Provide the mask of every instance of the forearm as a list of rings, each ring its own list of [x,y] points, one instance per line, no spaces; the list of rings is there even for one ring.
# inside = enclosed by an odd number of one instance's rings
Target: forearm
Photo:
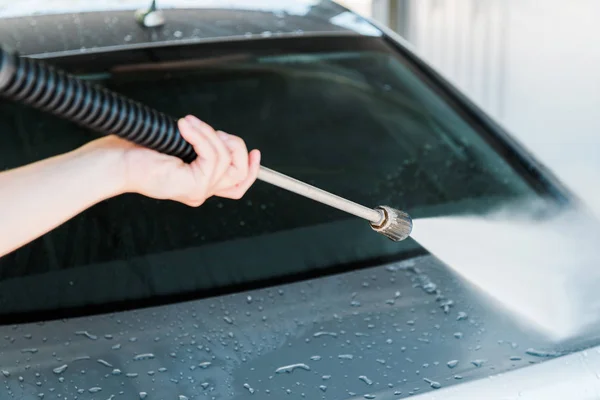
[[[107,152],[88,145],[74,151],[13,170],[0,173],[0,257],[43,235],[79,213],[101,201],[119,194],[122,190],[118,154]]]

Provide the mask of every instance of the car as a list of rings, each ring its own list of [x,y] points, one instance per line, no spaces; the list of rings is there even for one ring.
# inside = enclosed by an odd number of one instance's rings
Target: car
[[[374,233],[364,221],[258,181],[240,201],[212,198],[199,209],[129,194],[102,202],[35,241],[0,259],[0,399],[284,399],[515,398],[549,398],[567,393],[572,398],[591,398],[599,390],[597,336],[592,333],[558,342],[525,325],[412,238],[396,243]],[[327,0],[279,0],[275,2],[217,2],[203,0],[160,7],[161,24],[144,27],[128,5],[112,10],[74,4],[49,13],[41,3],[37,15],[4,12],[0,25],[0,43],[30,57],[117,92],[175,117],[193,113],[219,129],[242,136],[251,148],[260,148],[267,166],[366,205],[389,204],[409,212],[415,220],[450,215],[481,215],[521,200],[540,204],[535,212],[545,215],[576,206],[578,199],[511,136],[428,65],[397,34]],[[12,168],[70,150],[98,135],[62,119],[5,99],[0,104],[0,169]]]

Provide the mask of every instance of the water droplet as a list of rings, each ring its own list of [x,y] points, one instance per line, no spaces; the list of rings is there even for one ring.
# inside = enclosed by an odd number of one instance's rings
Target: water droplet
[[[456,332],[455,331],[454,336],[457,339],[461,339],[463,337],[463,333],[461,332]]]
[[[31,354],[39,352],[37,348],[26,348],[21,350],[22,353],[31,353]]]
[[[350,305],[353,307],[360,307],[361,305],[360,301],[354,300],[350,302]]]
[[[368,385],[372,385],[373,383],[374,382],[367,377],[368,376],[362,375],[357,378],[362,381]]]
[[[53,369],[53,372],[56,374],[60,374],[64,372],[67,369],[68,365],[66,364],[63,365]]]
[[[460,311],[462,312],[458,312],[456,320],[458,321],[465,320],[468,318],[468,314],[466,312]]]
[[[198,367],[205,369],[209,367],[212,363],[207,361],[205,362],[203,362],[198,365]]]
[[[122,374],[122,371],[119,369],[113,369],[111,373],[113,373],[111,374],[117,376]]]
[[[103,389],[100,387],[93,387],[87,390],[89,391],[87,392],[92,393],[96,393],[101,391]]]
[[[1,372],[3,376],[4,375],[6,377],[10,377],[10,372],[6,370],[2,370]]]
[[[41,398],[43,398],[44,397],[44,393],[38,393],[38,397]]]
[[[138,361],[149,359],[152,359],[156,356],[152,353],[142,353],[144,354],[139,354],[133,357],[133,360]]]
[[[427,282],[422,285],[422,289],[427,293],[430,294],[434,294],[437,289],[437,285],[434,283],[430,281],[425,281]]]
[[[447,365],[449,368],[453,368],[457,366],[459,362],[458,360],[452,360],[448,362]]]
[[[159,368],[158,367],[158,372],[166,372],[167,370],[167,368],[163,367]]]
[[[233,320],[229,317],[228,316],[224,316],[223,318],[225,321],[226,322],[229,324],[233,324]]]
[[[268,31],[265,31],[261,33],[261,36],[264,37],[270,37],[272,36],[272,32]]]
[[[91,334],[87,331],[76,331],[75,334],[77,335],[84,336],[91,340],[97,340],[98,337],[95,335]]]
[[[402,391],[395,391],[394,394],[395,395],[397,396],[402,395]]]
[[[353,355],[351,354],[341,354],[337,356],[339,357],[337,358],[342,359],[346,359],[351,360],[353,359]]]
[[[23,382],[24,380],[25,379],[21,376],[18,377],[19,382]]]
[[[334,332],[329,332],[321,331],[313,334],[313,337],[317,338],[318,337],[325,336],[329,336],[334,337],[334,338],[338,336],[338,334]]]
[[[313,361],[317,361],[321,360],[321,356],[317,355],[314,355],[309,358]]]
[[[512,361],[517,361],[521,360],[521,357],[517,356],[511,356],[509,359]]]
[[[424,381],[428,383],[432,389],[437,389],[441,388],[441,384],[439,382],[435,381],[425,378],[424,377]]]
[[[244,383],[243,386],[245,388],[251,393],[249,394],[254,394],[255,392],[255,391],[248,383]]]
[[[460,380],[464,378],[460,375],[456,375],[453,377],[457,380]]]
[[[106,361],[102,359],[98,359],[97,362],[107,367],[112,368],[113,366],[109,363]]]
[[[179,395],[178,399],[181,400],[189,400],[187,396],[181,395]]]
[[[277,368],[275,372],[278,374],[285,373],[291,373],[296,369],[303,369],[309,371],[310,371],[310,367],[307,365],[303,363],[296,363],[298,364],[293,364]]]
[[[184,34],[180,31],[176,31],[172,34],[177,38],[181,38],[183,35]]]
[[[137,373],[126,373],[126,377],[133,378],[138,377],[139,374]]]
[[[77,361],[88,360],[92,357],[88,356],[80,356],[74,359],[74,361]]]
[[[117,350],[121,348],[121,344],[116,344],[111,347],[113,350]]]
[[[372,394],[366,394],[363,396],[366,400],[367,399],[371,400],[376,398],[376,396]]]
[[[139,398],[142,400],[146,399],[147,395],[147,393],[145,392],[140,392],[139,394]]]
[[[555,351],[550,351],[538,350],[533,348],[529,348],[526,350],[526,354],[538,357],[556,357],[560,356],[560,353]]]
[[[252,296],[247,296],[247,302],[248,304],[252,303]]]
[[[322,392],[326,392],[327,388],[327,386],[325,385],[320,385],[319,388]]]
[[[485,360],[481,359],[478,359],[471,361],[472,362],[470,363],[479,368],[480,367],[485,363]]]

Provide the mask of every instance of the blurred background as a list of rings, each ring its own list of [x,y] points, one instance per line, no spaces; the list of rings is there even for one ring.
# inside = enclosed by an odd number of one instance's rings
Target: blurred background
[[[596,212],[600,212],[600,186],[597,181],[600,170],[600,112],[595,108],[600,106],[600,26],[597,22],[600,11],[600,2],[592,0],[341,0],[345,5],[392,28],[410,42],[418,53],[507,129],[569,186],[579,194]]]

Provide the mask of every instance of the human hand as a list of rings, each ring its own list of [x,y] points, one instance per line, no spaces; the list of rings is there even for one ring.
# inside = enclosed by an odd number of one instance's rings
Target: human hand
[[[121,185],[121,192],[132,192],[158,199],[167,199],[177,201],[193,207],[199,206],[212,196],[234,199],[241,198],[257,178],[260,162],[260,151],[254,150],[249,153],[243,140],[239,137],[215,130],[207,124],[192,116],[188,116],[178,121],[178,127],[184,139],[192,145],[198,156],[192,163],[188,164],[177,158],[135,144],[115,136],[111,136],[96,140],[87,146],[118,157],[120,167]]]

